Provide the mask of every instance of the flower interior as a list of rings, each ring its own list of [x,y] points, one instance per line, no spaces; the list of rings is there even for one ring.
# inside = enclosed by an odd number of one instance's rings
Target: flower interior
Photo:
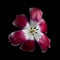
[[[30,32],[33,36],[36,32],[37,35],[37,30],[40,30],[35,27],[31,27],[33,28],[30,28]]]

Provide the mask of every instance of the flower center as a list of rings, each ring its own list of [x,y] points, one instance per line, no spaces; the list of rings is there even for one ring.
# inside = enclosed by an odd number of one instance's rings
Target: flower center
[[[35,27],[31,28],[30,29],[30,34],[31,32],[34,36],[35,32],[36,34],[38,29]]]

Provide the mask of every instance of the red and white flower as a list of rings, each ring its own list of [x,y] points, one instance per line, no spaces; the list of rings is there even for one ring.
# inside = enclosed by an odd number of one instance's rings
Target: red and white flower
[[[21,49],[24,51],[32,52],[35,48],[35,39],[36,41],[40,47],[42,52],[46,52],[50,46],[50,40],[45,34],[47,31],[47,25],[45,21],[42,17],[43,13],[40,9],[36,8],[31,8],[29,9],[30,15],[30,23],[28,23],[28,21],[25,15],[24,14],[18,15],[17,15],[15,20],[13,21],[13,25],[20,28],[20,27],[24,29],[23,30],[19,30],[11,33],[10,35],[9,33],[8,39],[9,37],[9,42],[14,46],[22,45],[20,46],[20,50]]]

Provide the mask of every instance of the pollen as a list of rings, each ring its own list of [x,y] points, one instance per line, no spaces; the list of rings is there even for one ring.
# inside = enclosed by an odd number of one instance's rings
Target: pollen
[[[34,36],[35,32],[36,34],[38,29],[35,28],[37,27],[32,27],[34,28],[30,28],[30,34],[31,32]]]

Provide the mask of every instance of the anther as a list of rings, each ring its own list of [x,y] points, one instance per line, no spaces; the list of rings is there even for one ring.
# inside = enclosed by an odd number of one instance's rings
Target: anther
[[[36,29],[36,27],[33,28]]]
[[[35,29],[38,30],[40,29]]]
[[[37,33],[36,31],[35,33]]]
[[[34,35],[34,34],[33,33],[33,35]]]

